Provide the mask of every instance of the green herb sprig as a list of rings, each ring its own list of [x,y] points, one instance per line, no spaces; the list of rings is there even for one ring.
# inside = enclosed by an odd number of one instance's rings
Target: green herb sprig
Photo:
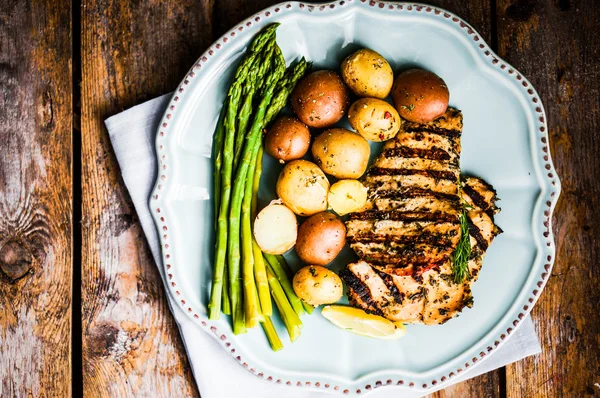
[[[460,225],[460,239],[456,248],[451,257],[453,268],[453,276],[455,283],[462,283],[469,274],[468,268],[468,264],[471,252],[470,238],[467,212],[464,208],[459,217]]]

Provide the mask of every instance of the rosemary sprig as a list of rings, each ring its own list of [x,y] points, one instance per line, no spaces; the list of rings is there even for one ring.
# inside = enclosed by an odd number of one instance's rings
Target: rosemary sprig
[[[460,239],[456,248],[451,257],[453,268],[453,275],[455,283],[462,283],[468,275],[468,264],[471,252],[469,228],[467,218],[467,212],[464,208],[459,217],[460,223]]]

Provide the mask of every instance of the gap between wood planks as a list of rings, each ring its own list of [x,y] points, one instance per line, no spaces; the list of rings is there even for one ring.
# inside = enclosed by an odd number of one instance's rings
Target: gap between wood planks
[[[82,347],[83,343],[82,324],[82,307],[81,294],[82,272],[82,192],[81,125],[80,121],[81,115],[81,83],[82,79],[81,58],[81,0],[71,0],[72,60],[72,168],[72,191],[73,199],[72,216],[73,224],[72,229],[73,237],[72,241],[73,265],[72,295],[71,356],[72,397],[83,397],[83,362]]]

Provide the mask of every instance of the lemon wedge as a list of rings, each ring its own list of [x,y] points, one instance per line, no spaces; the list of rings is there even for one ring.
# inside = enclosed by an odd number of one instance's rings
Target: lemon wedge
[[[341,328],[363,336],[381,339],[397,339],[404,336],[406,332],[405,326],[400,322],[393,322],[380,316],[369,314],[362,310],[352,307],[336,305],[325,306],[322,310],[322,315],[335,325]]]

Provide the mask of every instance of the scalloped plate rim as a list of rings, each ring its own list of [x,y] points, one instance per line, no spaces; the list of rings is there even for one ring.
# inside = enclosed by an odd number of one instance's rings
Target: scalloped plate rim
[[[513,67],[494,53],[475,29],[459,17],[441,8],[420,3],[350,0],[316,4],[290,1],[270,6],[235,25],[217,40],[199,58],[186,75],[178,87],[182,90],[197,73],[197,66],[207,61],[223,44],[247,36],[243,32],[234,36],[231,33],[248,24],[262,26],[274,20],[266,20],[276,12],[311,13],[315,11],[337,12],[331,6],[341,6],[342,13],[351,8],[364,8],[373,12],[387,12],[393,6],[395,12],[421,12],[424,8],[432,17],[451,18],[462,29],[460,30],[471,43],[475,40],[471,36],[479,38],[474,41],[480,45],[473,48],[483,66],[496,73],[511,70],[517,80],[523,83],[517,86],[525,90],[527,98],[537,100],[529,103],[533,115],[539,115],[540,121],[535,124],[541,126],[533,131],[530,128],[530,138],[541,139],[547,151],[547,160],[542,162],[542,156],[531,161],[554,177],[538,179],[541,190],[533,208],[533,218],[541,215],[547,226],[547,236],[536,236],[536,229],[532,228],[536,243],[542,240],[547,246],[539,247],[533,264],[540,263],[539,270],[533,266],[513,305],[493,328],[476,343],[489,340],[490,335],[496,336],[496,345],[487,347],[488,352],[492,352],[509,339],[501,337],[514,332],[522,324],[519,321],[529,314],[543,291],[555,259],[555,244],[552,230],[552,215],[561,191],[561,184],[551,159],[546,114],[537,92],[531,83]],[[304,381],[320,375],[315,372],[299,372],[292,385],[322,391],[358,394],[388,384],[381,381],[397,378],[397,371],[389,369],[372,372],[352,380],[333,375],[326,377],[331,384],[337,384],[337,390],[325,388],[325,382]],[[165,280],[169,293],[191,320],[230,351],[231,346],[228,346],[226,333],[231,333],[230,329],[222,334],[217,328],[223,326],[218,322],[209,321],[200,311],[189,311],[184,301],[180,299],[176,286]],[[165,201],[162,196],[166,190],[161,190],[161,185],[166,185],[159,170],[149,201],[150,211],[158,230],[165,276],[172,274],[165,262],[165,245],[168,245],[160,232],[164,224],[161,214],[153,210],[164,207]],[[453,376],[460,372],[455,371],[448,375],[434,378],[433,381],[421,385],[415,383],[419,377],[436,372],[443,364],[423,372],[415,372],[415,381],[407,380],[401,386],[412,391],[426,391],[449,382]],[[180,91],[176,90],[171,98],[156,132],[156,154],[160,165],[159,153],[162,152],[161,135],[172,119],[174,111],[169,110],[178,104]],[[269,377],[242,360],[237,361],[248,370],[268,381]],[[505,318],[511,318],[515,308],[523,306],[518,318],[511,322]],[[490,356],[482,350],[481,357],[467,362],[480,363]],[[497,337],[495,330],[501,323],[506,332]],[[547,261],[537,261],[545,249],[549,253]],[[290,377],[271,377],[273,383]],[[534,271],[543,272],[540,282]],[[452,361],[464,354],[464,351],[446,362]],[[503,76],[506,81],[510,81],[509,75]],[[282,375],[296,372],[282,371]],[[331,381],[340,380],[340,383],[331,383]],[[525,290],[534,289],[532,294]],[[260,21],[255,20],[266,15]],[[235,359],[240,357],[232,353]]]

